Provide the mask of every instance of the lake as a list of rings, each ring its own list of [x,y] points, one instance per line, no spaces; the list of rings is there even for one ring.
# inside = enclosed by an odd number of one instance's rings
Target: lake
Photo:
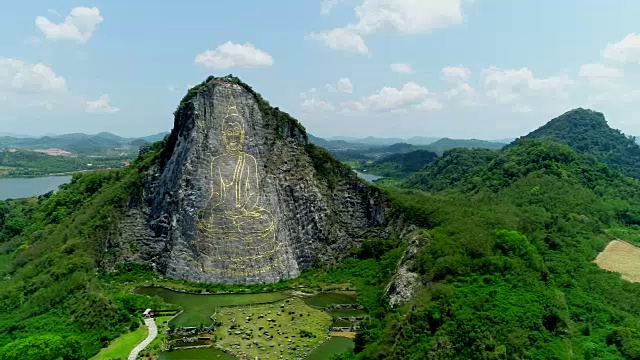
[[[275,302],[289,297],[281,292],[261,293],[235,294],[212,294],[208,295],[187,293],[180,292],[158,287],[142,287],[135,290],[136,293],[152,296],[159,296],[167,303],[179,305],[183,308],[183,312],[170,321],[170,324],[178,327],[189,326],[197,326],[202,323],[209,325],[212,321],[211,317],[218,307],[234,305],[248,305]]]
[[[53,190],[53,191],[57,191],[60,185],[70,182],[72,176],[50,176],[46,177],[26,178],[0,178],[0,200],[23,198],[41,195]]]
[[[377,175],[363,173],[356,171],[355,171],[358,176],[363,179],[367,181],[372,182],[375,180],[382,178],[381,176],[377,176]]]

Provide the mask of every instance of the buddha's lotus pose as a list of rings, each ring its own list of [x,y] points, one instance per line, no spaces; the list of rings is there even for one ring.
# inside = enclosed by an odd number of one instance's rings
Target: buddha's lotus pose
[[[254,261],[274,253],[278,247],[275,238],[273,216],[265,209],[260,206],[259,188],[256,159],[244,151],[245,134],[243,121],[234,105],[229,107],[228,113],[223,120],[221,134],[225,153],[212,159],[210,166],[210,193],[205,205],[198,215],[199,240],[198,245],[204,253],[225,269],[243,269],[250,265],[258,265]]]

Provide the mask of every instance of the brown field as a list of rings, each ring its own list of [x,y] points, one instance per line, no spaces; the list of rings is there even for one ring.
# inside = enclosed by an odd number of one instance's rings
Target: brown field
[[[329,335],[331,336],[340,337],[344,337],[354,339],[356,334],[355,332],[330,332]]]
[[[612,240],[606,247],[596,258],[595,261],[600,268],[621,274],[623,279],[633,282],[640,282],[640,248],[621,240]]]

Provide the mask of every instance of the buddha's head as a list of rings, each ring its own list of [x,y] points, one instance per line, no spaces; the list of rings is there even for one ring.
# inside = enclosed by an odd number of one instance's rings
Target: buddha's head
[[[242,119],[239,115],[232,114],[227,116],[224,120],[222,126],[222,139],[226,153],[234,155],[244,151],[244,127]]]

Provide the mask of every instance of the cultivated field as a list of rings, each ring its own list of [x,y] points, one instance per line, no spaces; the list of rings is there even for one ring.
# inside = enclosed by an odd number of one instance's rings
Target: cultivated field
[[[621,240],[612,240],[607,246],[596,258],[595,261],[601,268],[610,271],[620,273],[623,279],[633,282],[640,282],[640,248]]]

